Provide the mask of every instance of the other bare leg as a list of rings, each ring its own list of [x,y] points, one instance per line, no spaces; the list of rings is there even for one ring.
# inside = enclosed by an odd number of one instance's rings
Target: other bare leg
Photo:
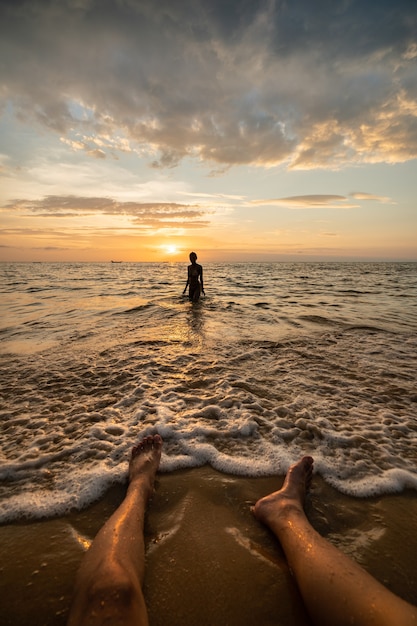
[[[129,485],[125,499],[99,532],[85,556],[77,576],[74,597],[69,616],[68,626],[93,626],[105,624],[129,626],[143,626],[148,624],[147,611],[142,591],[145,563],[143,528],[146,505],[153,490],[154,479],[159,465],[163,441],[159,435],[145,437],[138,445],[133,448],[129,468]]]
[[[392,593],[356,563],[316,532],[310,524],[304,512],[304,501],[311,482],[313,465],[313,458],[304,456],[303,459],[291,467],[287,475],[282,489],[259,500],[254,507],[254,513],[257,519],[267,525],[279,540],[285,553],[289,565],[294,575],[306,606],[316,626],[341,626],[354,624],[358,626],[408,626],[417,625],[417,609]]]

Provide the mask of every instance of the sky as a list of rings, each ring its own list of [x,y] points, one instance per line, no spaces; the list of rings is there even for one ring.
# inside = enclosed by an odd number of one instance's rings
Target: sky
[[[411,0],[133,0],[2,0],[0,7],[0,261],[188,261],[189,251],[196,250],[200,262],[323,260],[417,260],[417,2]]]

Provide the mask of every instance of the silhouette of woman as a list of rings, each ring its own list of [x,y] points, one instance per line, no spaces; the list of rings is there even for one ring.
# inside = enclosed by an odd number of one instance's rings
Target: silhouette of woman
[[[184,295],[188,286],[189,286],[189,299],[193,302],[198,302],[201,292],[205,295],[203,279],[203,269],[201,265],[197,263],[197,255],[195,252],[191,252],[189,256],[191,263],[188,267],[188,273],[187,282],[183,292]]]

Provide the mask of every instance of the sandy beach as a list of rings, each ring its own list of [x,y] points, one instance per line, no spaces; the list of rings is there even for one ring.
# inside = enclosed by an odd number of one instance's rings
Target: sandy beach
[[[250,508],[258,498],[282,485],[283,477],[245,478],[221,474],[206,466],[201,468],[158,475],[155,494],[150,504],[146,526],[147,548],[147,570],[145,589],[151,625],[171,626],[187,624],[243,626],[247,624],[304,626],[310,623],[280,547],[270,533],[253,518]],[[58,626],[66,623],[74,577],[85,550],[97,531],[123,498],[125,488],[116,484],[102,499],[86,510],[50,520],[0,526],[0,539],[3,554],[0,582],[0,601],[3,626]],[[417,512],[417,495],[413,492],[375,498],[360,499],[344,496],[327,485],[316,474],[307,506],[308,515],[316,529],[353,557],[389,588],[414,604],[417,598],[417,573],[415,568]]]

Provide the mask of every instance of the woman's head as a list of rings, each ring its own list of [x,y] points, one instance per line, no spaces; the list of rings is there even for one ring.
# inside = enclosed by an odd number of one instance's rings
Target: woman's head
[[[195,252],[191,252],[189,256],[190,260],[192,263],[196,262],[197,258],[197,254]]]

